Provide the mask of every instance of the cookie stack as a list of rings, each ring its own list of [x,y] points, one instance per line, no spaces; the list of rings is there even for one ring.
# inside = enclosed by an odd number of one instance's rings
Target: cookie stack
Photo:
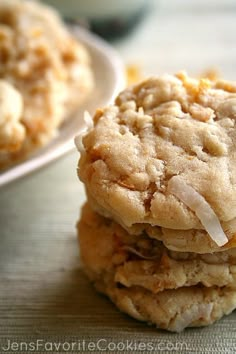
[[[82,259],[85,271],[98,290],[109,296],[119,309],[139,320],[154,324],[160,328],[178,332],[189,326],[202,326],[210,324],[236,308],[236,89],[236,84],[220,80],[212,81],[205,79],[198,80],[189,78],[184,72],[175,76],[167,75],[151,78],[122,92],[111,106],[97,110],[87,132],[81,140],[77,137],[76,143],[81,153],[79,165],[79,177],[85,184],[88,201],[84,207],[78,229]]]

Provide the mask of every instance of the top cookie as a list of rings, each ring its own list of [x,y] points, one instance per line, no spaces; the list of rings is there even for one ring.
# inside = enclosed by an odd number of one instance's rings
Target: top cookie
[[[127,228],[129,228],[141,223],[161,226],[165,228],[185,230],[205,228],[201,219],[195,210],[204,204],[211,213],[209,219],[214,213],[214,220],[226,224],[236,217],[236,130],[235,126],[236,112],[236,84],[221,80],[215,81],[190,79],[185,73],[180,73],[175,76],[166,75],[149,79],[122,92],[117,98],[114,105],[97,110],[93,120],[94,125],[83,138],[84,149],[81,153],[79,176],[86,186],[89,199],[98,212],[112,218]],[[186,192],[190,200],[186,203]]]

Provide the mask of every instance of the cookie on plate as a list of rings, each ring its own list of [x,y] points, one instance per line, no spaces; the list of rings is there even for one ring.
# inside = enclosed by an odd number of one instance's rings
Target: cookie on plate
[[[18,91],[11,85],[6,81],[0,79],[0,152],[9,151],[13,151],[18,150],[22,143],[25,137],[25,127],[21,124],[20,119],[22,114],[23,108],[23,102],[22,97]]]
[[[0,78],[8,82],[16,88],[22,96],[24,105],[20,121],[25,130],[25,138],[15,151],[9,150],[0,153],[0,167],[5,167],[25,157],[28,153],[45,144],[57,134],[58,128],[65,118],[78,107],[81,102],[91,90],[93,86],[93,78],[89,55],[83,45],[75,40],[54,10],[38,2],[19,0],[0,0]]]

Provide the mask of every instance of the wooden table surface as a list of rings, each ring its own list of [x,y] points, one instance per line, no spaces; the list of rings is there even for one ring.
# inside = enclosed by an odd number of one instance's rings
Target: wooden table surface
[[[82,184],[77,180],[76,169],[78,154],[74,152],[36,173],[0,189],[0,234],[1,238],[0,257],[0,353],[26,352],[81,352],[98,351],[133,353],[141,345],[136,352],[175,353],[236,353],[236,312],[207,328],[188,330],[180,334],[171,334],[140,323],[119,312],[106,298],[96,293],[85,277],[80,267],[75,227],[85,196]],[[140,65],[145,74],[179,71],[186,68],[190,73],[197,74],[210,67],[217,67],[226,77],[236,79],[235,61],[236,57],[235,35],[236,31],[236,15],[233,1],[218,2],[216,7],[211,0],[204,9],[204,2],[200,2],[198,7],[194,1],[188,2],[186,10],[183,1],[178,1],[178,6],[173,7],[171,1],[163,2],[158,6],[154,6],[151,12],[129,37],[118,41],[114,45],[127,63]]]

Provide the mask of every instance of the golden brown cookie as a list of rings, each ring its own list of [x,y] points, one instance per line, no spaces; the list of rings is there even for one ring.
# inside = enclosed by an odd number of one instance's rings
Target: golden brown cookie
[[[83,138],[83,147],[79,167],[79,176],[85,184],[90,203],[99,213],[112,218],[129,230],[144,224],[174,230],[186,231],[190,230],[203,231],[210,236],[216,246],[220,247],[226,244],[236,233],[236,227],[231,227],[236,217],[236,130],[235,126],[236,112],[236,84],[220,80],[212,81],[205,79],[198,80],[189,78],[184,73],[173,76],[167,75],[151,78],[122,92],[118,97],[114,105],[98,110],[94,117],[94,125]]]
[[[38,2],[19,0],[0,0],[0,78],[10,82],[22,95],[24,106],[20,121],[26,131],[26,135],[21,149],[16,152],[9,151],[0,153],[0,168],[5,167],[24,157],[34,149],[45,144],[57,134],[57,129],[63,121],[81,102],[90,91],[93,85],[93,80],[89,56],[84,46],[75,40],[54,10]]]
[[[0,79],[0,152],[15,151],[19,150],[21,147],[25,137],[25,127],[21,124],[20,119],[22,114],[23,108],[23,102],[22,97],[18,91],[11,85],[6,81]]]
[[[89,277],[94,283],[97,289],[108,295],[121,310],[138,319],[153,323],[159,327],[178,332],[188,326],[199,326],[209,324],[236,308],[236,249],[210,254],[201,254],[170,251],[159,241],[150,238],[145,232],[140,235],[129,235],[126,230],[115,222],[105,218],[94,212],[87,203],[83,209],[82,216],[78,226],[81,257],[85,270]]]

